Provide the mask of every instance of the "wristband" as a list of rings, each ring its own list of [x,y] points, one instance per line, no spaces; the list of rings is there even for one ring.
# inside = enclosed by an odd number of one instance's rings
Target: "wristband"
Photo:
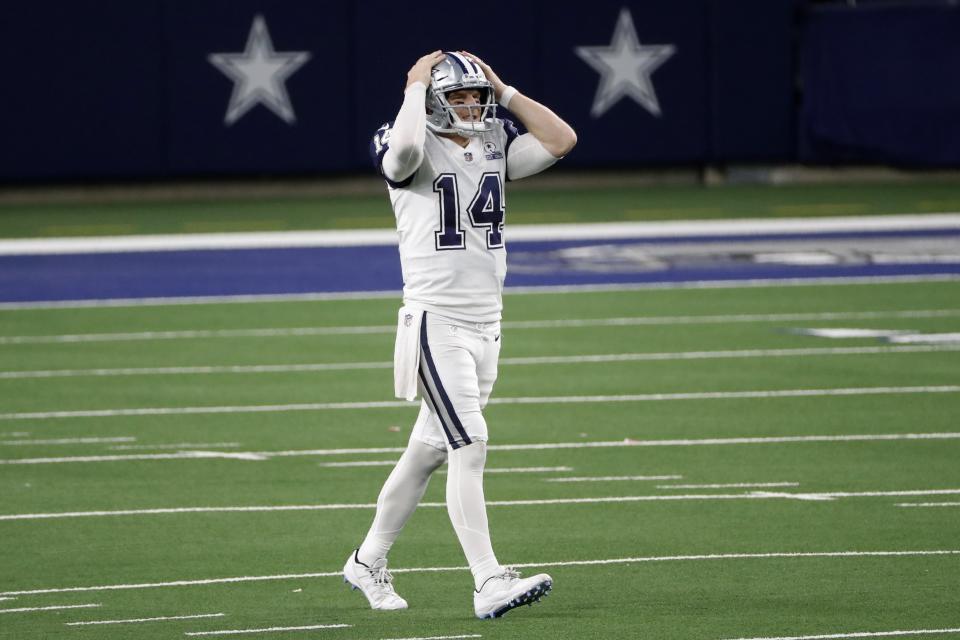
[[[512,86],[508,86],[501,94],[499,100],[499,104],[504,108],[508,108],[509,103],[512,99],[518,92],[516,88]]]

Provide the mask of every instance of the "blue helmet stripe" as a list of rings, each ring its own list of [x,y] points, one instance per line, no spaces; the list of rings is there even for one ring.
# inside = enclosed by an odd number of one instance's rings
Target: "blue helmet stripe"
[[[474,66],[471,62],[459,54],[452,52],[446,52],[447,56],[458,64],[464,73],[477,73],[477,71],[471,71],[470,68]]]

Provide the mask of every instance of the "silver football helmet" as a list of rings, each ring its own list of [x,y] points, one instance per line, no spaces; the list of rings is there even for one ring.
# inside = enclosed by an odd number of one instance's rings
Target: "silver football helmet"
[[[426,93],[427,127],[436,133],[451,133],[467,136],[476,136],[493,128],[492,121],[496,115],[496,102],[492,85],[478,65],[457,52],[445,52],[447,57],[432,68],[430,84]],[[473,121],[463,120],[455,111],[465,107],[450,105],[447,94],[462,89],[475,89],[481,91],[480,103],[470,107],[480,109],[480,118]]]

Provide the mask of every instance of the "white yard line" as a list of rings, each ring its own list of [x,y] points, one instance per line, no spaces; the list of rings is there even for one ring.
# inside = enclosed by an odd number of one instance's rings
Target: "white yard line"
[[[899,503],[895,506],[902,507],[922,507],[926,508],[931,507],[956,507],[960,506],[960,502],[927,502],[923,503]]]
[[[54,310],[88,308],[127,308],[165,306],[180,306],[238,304],[267,304],[351,300],[395,299],[399,302],[402,297],[402,290],[382,290],[376,291],[313,293],[255,294],[160,297],[56,300],[49,300],[0,303],[0,311],[39,310]],[[956,277],[934,277],[938,281],[957,279]]]
[[[185,443],[163,444],[121,445],[108,447],[109,450],[155,450],[172,449],[176,450],[191,449],[198,449],[235,448],[240,446],[241,443],[233,442],[221,442],[219,443]]]
[[[698,238],[706,236],[747,236],[777,234],[937,230],[949,231],[960,227],[960,214],[952,212],[879,216],[837,216],[810,218],[748,219],[608,222],[518,225],[510,226],[511,242],[679,237]],[[264,231],[39,238],[8,239],[0,241],[0,255],[32,255],[161,251],[253,249],[309,247],[393,246],[398,245],[398,235],[393,229],[383,229],[300,231]]]
[[[844,277],[778,278],[739,280],[716,280],[622,284],[578,285],[507,287],[504,291],[505,295],[601,293],[653,290],[772,288],[800,286],[836,286],[939,282],[954,282],[960,280],[960,274],[930,274],[924,275],[862,276]],[[401,290],[376,291],[291,294],[252,294],[142,298],[91,299],[0,303],[0,311],[48,309],[101,308],[230,304],[252,304],[352,300],[401,299]]]
[[[426,637],[417,637],[395,638],[386,638],[380,640],[453,640],[473,638],[481,638],[482,634],[466,634],[464,635],[432,636]]]
[[[62,445],[85,444],[97,444],[121,442],[132,442],[136,441],[136,437],[88,437],[86,438],[44,439],[34,440],[22,440],[0,441],[0,445],[8,446],[27,445]]]
[[[922,496],[943,495],[960,495],[960,488],[943,489],[895,490],[885,491],[793,493],[756,491],[732,494],[670,494],[574,498],[486,501],[487,507],[516,506],[543,506],[548,505],[691,501],[781,500],[830,501],[840,498]],[[0,521],[111,517],[157,515],[177,515],[203,513],[252,513],[358,510],[376,509],[376,503],[328,503],[303,505],[267,505],[200,507],[180,507],[120,510],[9,514],[0,515]],[[421,502],[419,508],[446,508],[446,502]]]
[[[74,609],[89,608],[95,608],[103,606],[99,603],[94,604],[66,605],[59,605],[40,607],[8,609],[0,609],[0,614],[46,611]]]
[[[484,474],[491,473],[495,474],[500,473],[508,474],[513,473],[532,473],[555,472],[568,472],[573,470],[573,467],[563,466],[557,467],[524,467],[502,468],[484,468]],[[439,473],[447,473],[447,469],[441,469]]]
[[[533,320],[529,321],[506,321],[502,323],[503,330],[526,329],[573,328],[612,326],[651,326],[685,324],[706,324],[825,321],[840,320],[950,318],[960,316],[960,309],[922,309],[916,310],[836,311],[804,313],[655,316]],[[0,344],[40,344],[187,339],[284,337],[371,334],[394,334],[396,325],[365,326],[296,327],[292,328],[263,328],[220,330],[147,331],[143,332],[6,336],[0,337]]]
[[[503,358],[500,364],[513,365],[564,364],[652,361],[696,360],[707,359],[738,359],[825,356],[846,355],[867,355],[897,353],[926,353],[940,351],[960,351],[960,345],[946,343],[937,345],[910,345],[915,348],[875,346],[823,348],[761,349],[647,353],[598,354],[570,356],[550,356]]]
[[[883,557],[941,557],[960,556],[960,549],[944,550],[841,551],[805,552],[777,552],[685,555],[619,558],[569,561],[550,561],[512,565],[519,568],[616,565],[655,562],[736,560],[759,559],[797,559]],[[307,579],[343,576],[341,570],[327,572],[249,576],[147,583],[102,585],[77,587],[64,587],[2,592],[0,596],[36,595],[54,593],[88,592],[194,586],[251,582]],[[468,571],[466,566],[442,567],[392,568],[391,573],[422,573]]]
[[[510,468],[490,467],[484,468],[484,474],[529,473],[556,472],[565,472],[572,471],[573,467],[563,466],[557,467],[514,467]],[[376,467],[395,466],[399,460],[378,460],[376,461],[350,461],[326,463],[318,463],[318,467],[331,468]],[[438,473],[446,473],[446,469],[440,469]]]
[[[500,366],[527,365],[605,363],[616,362],[672,361],[715,359],[787,358],[796,357],[946,352],[960,351],[960,344],[945,343],[926,345],[841,347],[729,350],[647,353],[596,354],[502,358],[499,362]],[[308,373],[330,371],[391,369],[393,362],[367,362],[218,366],[120,368],[5,371],[0,371],[0,379],[20,379],[43,378],[160,375],[261,374],[284,373]]]
[[[731,640],[818,640],[852,638],[863,638],[924,635],[947,634],[960,633],[960,628],[948,628],[946,629],[928,629],[906,630],[863,632],[820,634],[816,635],[796,636],[762,637],[730,639]]]
[[[213,614],[203,614],[176,616],[168,616],[134,619],[112,620],[90,621],[75,622],[65,623],[66,626],[76,626],[99,625],[139,623],[161,621],[199,619],[207,618],[224,617],[225,613],[217,613]]]
[[[901,344],[910,343],[943,344],[954,344],[960,342],[960,332],[954,332],[952,333],[940,333],[932,334],[910,333],[894,335],[887,338],[888,342]]]
[[[318,467],[333,468],[372,467],[391,466],[395,466],[399,460],[393,460],[358,461],[350,461],[323,463],[318,463]]]
[[[890,441],[909,440],[951,440],[960,438],[960,432],[941,432],[937,433],[880,434],[781,436],[686,439],[638,440],[627,438],[621,441],[608,441],[534,444],[492,445],[488,446],[488,450],[528,450],[582,448],[679,446],[711,446],[824,442]],[[282,455],[286,452],[279,452],[272,455]]]
[[[112,376],[123,377],[143,375],[190,375],[235,374],[305,373],[329,371],[386,369],[394,367],[392,362],[352,362],[350,363],[326,363],[240,366],[207,366],[173,367],[96,369],[48,370],[20,371],[0,371],[0,379],[15,379]]]
[[[41,344],[138,341],[231,338],[294,337],[305,336],[381,334],[388,334],[396,331],[396,327],[391,325],[351,326],[247,329],[229,330],[203,330],[157,331],[92,334],[68,334],[37,336],[14,336],[0,337],[0,344]]]
[[[802,286],[827,286],[872,285],[926,282],[950,282],[960,280],[960,274],[931,274],[926,275],[857,276],[845,277],[779,278],[736,280],[714,280],[671,282],[654,282],[623,284],[533,286],[525,287],[508,287],[504,289],[505,294],[542,294],[622,292],[671,289],[691,289],[695,290],[708,289],[772,288]]]
[[[960,385],[938,385],[934,386],[860,387],[848,388],[764,390],[636,394],[614,395],[492,398],[488,403],[498,405],[523,404],[566,404],[731,399],[853,396],[870,395],[949,393],[960,393]],[[349,410],[399,408],[411,408],[417,405],[410,402],[394,400],[379,401],[336,402],[269,405],[206,406],[188,407],[158,407],[123,409],[103,409],[68,411],[49,411],[0,414],[0,420],[69,419],[74,418],[160,415],[182,415],[260,413],[331,410]]]
[[[687,439],[641,440],[627,439],[615,441],[604,441],[489,445],[487,449],[505,451],[637,447],[678,446],[714,446],[826,442],[895,441],[951,440],[960,439],[960,432],[936,432],[932,433],[823,435]],[[226,453],[222,452],[187,451],[165,454],[141,454],[8,459],[0,459],[0,464],[44,464],[146,460],[170,460],[201,459],[213,457],[232,457],[238,459],[258,460],[279,457],[324,456],[356,454],[403,453],[404,447],[317,449]]]
[[[277,627],[250,629],[210,631],[196,632],[185,632],[184,635],[189,636],[211,636],[234,635],[277,632],[302,631],[339,628],[348,628],[354,626],[347,624],[328,624],[324,625],[317,625],[286,627]]]
[[[657,485],[657,489],[709,489],[732,488],[762,488],[785,487],[797,487],[801,483],[795,482],[770,482],[766,483],[740,483],[718,484],[686,484],[664,485]]]
[[[661,475],[659,476],[600,476],[578,477],[567,477],[549,478],[543,480],[546,482],[566,483],[620,481],[657,481],[682,479],[681,475]]]

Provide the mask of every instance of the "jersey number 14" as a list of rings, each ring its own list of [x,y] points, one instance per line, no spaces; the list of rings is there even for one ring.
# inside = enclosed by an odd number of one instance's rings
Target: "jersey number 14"
[[[489,172],[483,174],[476,193],[466,211],[473,228],[487,228],[486,243],[488,249],[503,248],[503,229],[505,210],[502,181],[499,173]],[[433,184],[433,190],[438,194],[440,210],[440,230],[435,232],[435,245],[437,250],[465,249],[465,235],[461,226],[460,215],[459,194],[456,174],[445,173],[439,175]]]

